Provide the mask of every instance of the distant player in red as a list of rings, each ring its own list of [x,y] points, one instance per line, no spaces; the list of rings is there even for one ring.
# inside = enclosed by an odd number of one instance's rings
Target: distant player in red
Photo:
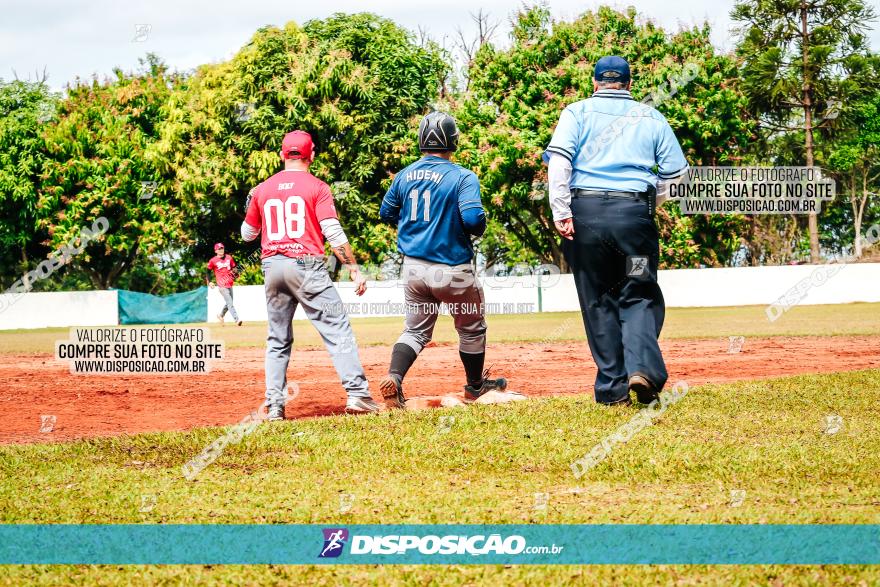
[[[326,239],[334,253],[350,272],[358,296],[366,291],[366,281],[360,272],[351,247],[339,221],[329,186],[308,172],[313,158],[313,144],[310,134],[295,130],[284,137],[280,154],[285,168],[251,190],[245,220],[241,228],[243,241],[251,241],[261,234],[262,261],[269,328],[266,357],[266,400],[269,421],[284,419],[287,396],[287,373],[293,340],[292,319],[299,304],[322,338],[348,396],[346,411],[360,413],[381,411],[381,407],[372,399],[348,317],[327,270],[324,257]]]
[[[222,326],[225,320],[225,315],[228,310],[237,326],[241,326],[242,322],[239,318],[233,304],[233,292],[234,278],[233,269],[237,266],[232,256],[225,253],[225,246],[221,243],[217,243],[214,247],[216,255],[208,262],[207,267],[209,271],[213,271],[218,288],[226,304],[217,316]],[[210,280],[210,273],[207,280],[209,287],[214,288],[214,283]]]

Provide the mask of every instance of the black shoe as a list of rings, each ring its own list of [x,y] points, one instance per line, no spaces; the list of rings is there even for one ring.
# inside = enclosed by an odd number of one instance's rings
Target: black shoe
[[[386,405],[389,409],[406,409],[405,404],[406,400],[402,390],[402,385],[397,377],[389,374],[380,383],[380,391]]]
[[[638,374],[634,374],[629,379],[629,390],[636,393],[637,402],[647,405],[659,398],[659,391],[645,376]]]
[[[628,394],[627,396],[619,400],[612,402],[608,403],[604,402],[597,402],[604,406],[613,407],[626,407],[632,405],[632,402]]]
[[[492,379],[488,379],[490,372],[487,368],[482,374],[483,378],[480,385],[476,387],[468,385],[464,385],[464,399],[465,403],[471,403],[487,392],[495,390],[500,391],[504,391],[507,386],[507,380],[504,378]]]

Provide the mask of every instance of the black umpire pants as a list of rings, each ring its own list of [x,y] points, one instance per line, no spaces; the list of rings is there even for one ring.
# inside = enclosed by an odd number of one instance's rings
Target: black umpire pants
[[[575,232],[573,241],[564,240],[564,253],[573,272],[589,346],[598,370],[595,383],[595,398],[598,403],[612,404],[628,398],[628,378],[636,373],[644,376],[660,390],[669,377],[658,343],[665,316],[665,304],[657,279],[659,248],[657,228],[643,200],[603,196],[572,197],[571,205]]]

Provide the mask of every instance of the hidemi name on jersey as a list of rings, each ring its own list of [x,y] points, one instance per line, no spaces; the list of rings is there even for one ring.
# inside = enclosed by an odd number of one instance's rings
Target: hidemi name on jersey
[[[429,170],[419,169],[418,170],[410,171],[406,173],[404,180],[408,182],[411,181],[426,180],[434,182],[435,184],[439,184],[442,180],[445,174],[434,172]]]

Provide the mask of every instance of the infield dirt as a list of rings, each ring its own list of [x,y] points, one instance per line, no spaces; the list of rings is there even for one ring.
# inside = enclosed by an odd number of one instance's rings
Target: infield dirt
[[[4,389],[0,402],[0,443],[50,442],[80,438],[236,424],[261,405],[263,398],[263,348],[232,348],[223,361],[215,362],[213,372],[203,375],[140,375],[98,376],[70,374],[67,366],[46,354],[4,354],[0,374]],[[661,342],[672,382],[683,380],[692,386],[710,382],[767,378],[795,374],[836,372],[880,367],[880,336],[836,336],[832,337],[796,337],[746,338],[740,352],[730,353],[728,339],[680,339]],[[486,364],[493,364],[493,374],[509,378],[509,389],[532,397],[554,395],[591,394],[595,368],[585,342],[559,343],[515,343],[490,345]],[[344,413],[345,395],[324,349],[295,350],[288,373],[289,380],[298,384],[300,393],[287,405],[287,418],[302,418]],[[411,398],[461,392],[463,373],[455,344],[441,344],[426,348],[405,381],[405,394]],[[376,383],[385,372],[391,349],[386,345],[361,348],[361,357],[378,399]],[[52,432],[40,432],[42,416],[55,416]]]

